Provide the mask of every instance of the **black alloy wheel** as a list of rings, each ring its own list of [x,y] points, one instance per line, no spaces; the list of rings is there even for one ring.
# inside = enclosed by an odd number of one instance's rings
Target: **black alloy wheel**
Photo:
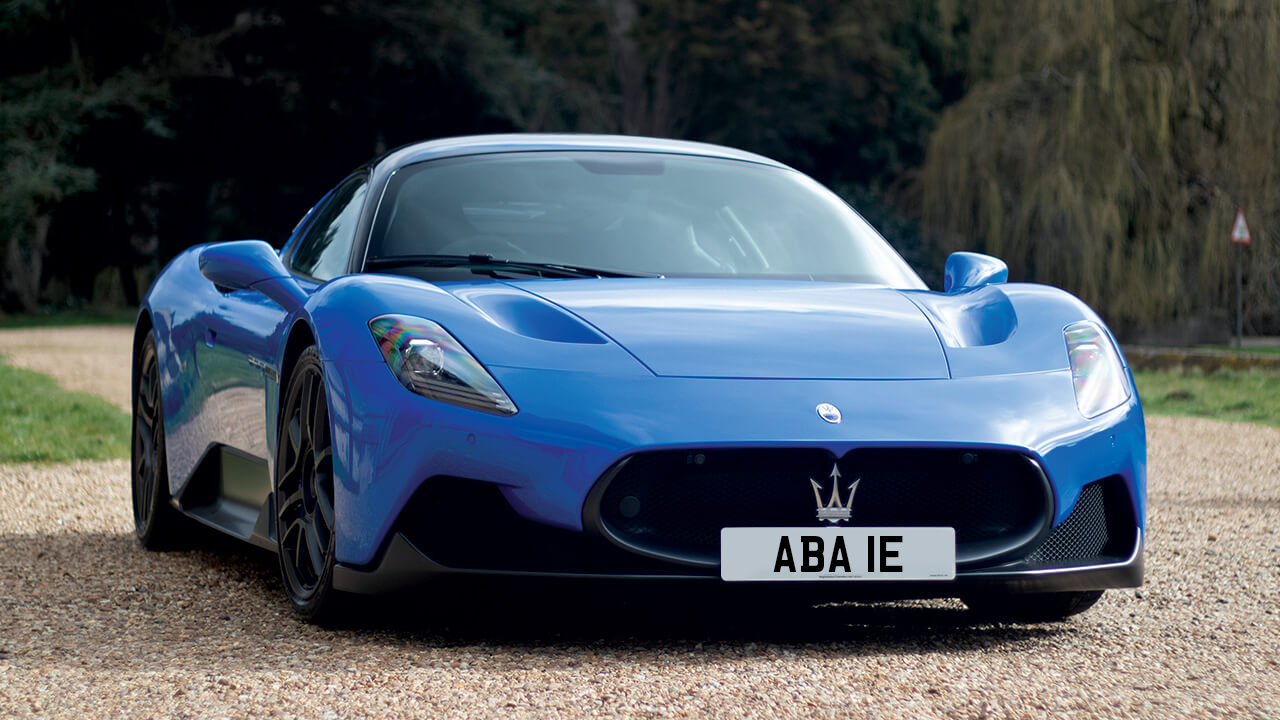
[[[138,353],[133,382],[134,387],[131,461],[132,501],[136,536],[144,547],[151,550],[167,549],[177,544],[182,538],[179,515],[169,503],[168,480],[160,374],[154,333],[149,331]]]
[[[330,421],[323,370],[318,351],[312,346],[302,353],[290,377],[282,409],[277,455],[275,492],[278,553],[285,589],[296,611],[308,620],[321,621],[332,615],[339,598],[332,585],[335,551],[334,479]]]

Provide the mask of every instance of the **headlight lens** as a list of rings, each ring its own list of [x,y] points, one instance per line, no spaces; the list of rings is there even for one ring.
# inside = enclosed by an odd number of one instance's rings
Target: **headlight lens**
[[[1129,398],[1129,385],[1118,354],[1109,338],[1094,322],[1082,321],[1067,326],[1064,331],[1078,408],[1086,418],[1093,418],[1122,404]]]
[[[370,330],[389,367],[400,383],[413,392],[439,401],[494,414],[508,416],[516,414],[518,409],[493,377],[456,339],[437,323],[425,319],[399,315],[383,315],[369,322]]]

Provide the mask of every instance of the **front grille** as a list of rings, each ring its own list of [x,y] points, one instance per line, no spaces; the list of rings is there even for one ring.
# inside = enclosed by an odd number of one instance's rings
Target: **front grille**
[[[1130,515],[1131,507],[1121,478],[1115,477],[1091,483],[1084,487],[1070,515],[1049,533],[1043,542],[1025,560],[1025,565],[1038,567],[1096,563],[1122,559],[1131,551],[1135,540],[1136,527]]]
[[[816,449],[773,449],[662,451],[634,455],[606,475],[587,502],[587,521],[623,546],[647,555],[705,565],[718,564],[721,527],[807,527],[830,526],[817,517],[818,506],[830,503],[834,465],[839,477],[839,503],[847,502],[849,485],[858,481],[847,526],[954,527],[957,537],[957,563],[970,564],[1008,555],[1037,539],[1047,528],[1053,508],[1049,485],[1038,465],[1025,456],[1007,452],[955,449],[868,448],[851,451],[837,462],[827,451]],[[813,482],[821,485],[816,499]]]

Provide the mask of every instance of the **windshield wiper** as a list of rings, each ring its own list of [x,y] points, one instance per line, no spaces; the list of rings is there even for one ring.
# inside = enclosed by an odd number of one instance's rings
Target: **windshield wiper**
[[[470,268],[475,272],[487,274],[497,271],[511,271],[531,274],[542,277],[579,278],[632,277],[662,277],[656,274],[630,273],[557,263],[520,261],[496,258],[486,254],[465,255],[409,255],[372,258],[365,262],[365,270],[376,270],[410,267]]]

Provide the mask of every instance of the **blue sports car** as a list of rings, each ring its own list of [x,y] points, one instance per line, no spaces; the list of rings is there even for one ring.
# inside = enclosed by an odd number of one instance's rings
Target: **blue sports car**
[[[1141,585],[1146,488],[1144,419],[1127,364],[1106,327],[1083,302],[1053,287],[1007,283],[1007,267],[991,256],[956,252],[946,262],[944,291],[931,291],[871,226],[835,195],[799,172],[755,154],[700,143],[592,135],[498,135],[435,140],[391,151],[343,179],[303,218],[282,250],[254,240],[197,245],[175,258],[157,278],[140,309],[134,338],[132,490],[137,536],[148,549],[180,542],[194,520],[277,553],[286,594],[298,613],[315,621],[333,616],[349,596],[404,589],[446,575],[593,577],[720,587],[762,587],[834,599],[960,597],[974,610],[1014,620],[1056,620],[1089,608],[1106,589]]]

